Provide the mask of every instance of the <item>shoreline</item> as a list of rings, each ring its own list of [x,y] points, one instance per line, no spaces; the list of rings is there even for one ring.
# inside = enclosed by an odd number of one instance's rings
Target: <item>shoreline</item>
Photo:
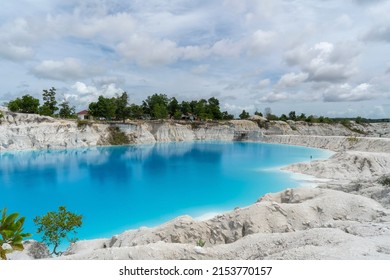
[[[258,202],[245,207],[220,213],[213,212],[212,215],[201,215],[201,217],[196,217],[192,218],[187,216],[179,216],[167,222],[151,228],[142,227],[137,229],[129,230],[109,238],[103,238],[88,240],[83,240],[73,244],[66,255],[59,258],[62,259],[113,259],[121,259],[125,255],[118,254],[118,256],[112,255],[114,253],[110,253],[110,258],[101,251],[107,250],[122,251],[120,248],[127,250],[137,250],[140,245],[143,250],[145,250],[144,254],[151,251],[155,246],[160,247],[162,246],[171,254],[175,255],[176,250],[183,250],[183,248],[175,248],[178,247],[184,247],[184,251],[192,250],[199,259],[209,259],[210,257],[206,252],[214,247],[219,248],[222,244],[204,248],[195,246],[195,241],[189,244],[188,241],[175,243],[164,241],[162,243],[151,240],[147,242],[139,244],[136,241],[135,245],[115,247],[115,243],[118,238],[129,238],[129,235],[133,237],[129,239],[140,238],[142,232],[144,232],[148,235],[154,235],[153,231],[168,227],[170,231],[172,227],[179,227],[183,224],[210,223],[220,220],[221,218],[232,217],[232,213],[238,213],[244,211],[252,211],[252,208],[259,204],[259,201],[266,201],[272,196],[272,207],[277,207],[271,213],[281,207],[275,205],[282,205],[278,202],[275,204],[275,196],[287,194],[285,193],[291,190],[287,189],[275,194],[274,193],[266,194],[258,200]],[[315,177],[308,175],[316,181],[309,186],[298,187],[297,191],[310,192],[310,189],[315,190],[322,190],[320,185],[326,185],[329,181],[333,184],[340,184],[340,180],[330,179],[324,179],[320,177]],[[285,169],[292,165],[279,167],[280,171],[291,173],[291,176],[306,177],[304,173]],[[296,163],[299,165],[309,165],[314,162],[325,163],[334,155],[342,154],[344,152],[335,152],[328,159],[322,160],[317,160],[301,163]],[[162,256],[165,254],[159,254],[157,259],[170,259],[170,257]],[[227,244],[228,245],[242,242],[243,237],[235,241]],[[134,256],[135,258],[131,257],[131,259],[144,259],[144,257],[140,258]],[[342,182],[343,186],[347,184],[346,182]],[[172,247],[170,250],[164,246]],[[111,243],[114,247],[107,246]],[[271,234],[277,236],[276,232]],[[373,154],[369,152],[365,152],[368,154]],[[301,229],[300,231],[304,232],[306,231]],[[321,234],[326,235],[326,232]],[[151,259],[156,259],[155,256]]]
[[[280,167],[282,172],[289,172],[293,176],[311,178],[305,186],[264,195],[251,205],[225,212],[202,215],[196,219],[186,216],[181,216],[152,228],[140,228],[126,231],[108,238],[78,241],[59,259],[246,259],[390,259],[390,188],[380,184],[380,176],[390,176],[390,139],[373,137],[290,135],[263,135],[262,137],[254,142],[258,142],[317,148],[334,152],[328,159],[307,161]],[[170,127],[165,133],[174,133],[176,142],[191,141],[200,141],[225,140],[233,135],[233,130],[225,130],[226,135],[216,134],[210,138],[210,133],[203,139],[191,139],[191,133],[182,138]],[[30,244],[23,253],[14,253],[10,256],[15,259],[26,258],[31,260]],[[162,139],[169,140],[155,133],[155,142],[143,144],[153,144]],[[195,246],[199,239],[207,241],[205,247]],[[83,146],[78,148],[95,148],[101,145]],[[164,123],[156,131],[167,128]],[[239,125],[248,125],[253,128],[252,124],[245,122]]]

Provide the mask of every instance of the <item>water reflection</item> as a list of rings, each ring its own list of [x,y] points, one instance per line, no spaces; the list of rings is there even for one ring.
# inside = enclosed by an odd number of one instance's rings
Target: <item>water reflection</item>
[[[107,147],[53,151],[45,151],[0,153],[0,207],[6,206],[12,211],[17,211],[26,216],[26,227],[31,233],[35,230],[32,221],[34,217],[56,209],[60,205],[66,205],[70,209],[84,215],[85,223],[80,233],[80,238],[102,237],[108,230],[111,234],[131,227],[156,224],[182,214],[199,214],[206,209],[231,209],[239,205],[244,206],[255,201],[263,192],[274,191],[290,182],[287,175],[259,172],[257,168],[264,165],[277,166],[283,162],[290,163],[310,154],[315,158],[316,153],[309,149],[303,151],[297,148],[261,145],[252,143],[218,143],[193,142],[189,143],[177,143],[115,147]]]

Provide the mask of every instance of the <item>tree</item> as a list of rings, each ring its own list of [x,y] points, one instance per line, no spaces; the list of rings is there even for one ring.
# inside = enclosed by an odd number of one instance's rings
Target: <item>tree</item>
[[[313,123],[317,121],[316,117],[312,116],[314,115],[310,115],[306,118],[306,122]]]
[[[178,109],[179,110],[176,110],[173,116],[174,119],[176,120],[180,120],[182,116],[182,112]]]
[[[200,101],[192,101],[191,103],[194,107],[193,111],[195,115],[197,115],[200,119],[204,120],[211,119],[213,118],[212,114],[209,112],[208,107],[207,100],[203,99],[198,100]]]
[[[193,113],[192,109],[191,111],[191,106],[190,102],[185,101],[182,101],[181,105],[180,103],[180,109],[183,114],[186,115],[189,113]]]
[[[180,117],[178,118],[181,118],[181,113],[179,104],[176,98],[174,97],[169,100],[168,109],[170,117],[171,116],[175,116],[177,113],[177,111],[180,111]]]
[[[53,116],[58,109],[58,107],[57,106],[56,108],[57,102],[55,98],[56,93],[56,89],[53,87],[48,90],[43,90],[43,99],[44,103],[43,104],[40,108],[39,113],[42,115]]]
[[[306,121],[306,115],[304,113],[300,113],[302,114],[298,117],[298,120],[302,121]]]
[[[287,121],[288,119],[288,117],[284,114],[282,114],[279,119],[282,121]]]
[[[140,119],[142,118],[144,114],[142,106],[135,104],[131,104],[129,107],[130,113],[130,117],[134,119]]]
[[[264,116],[268,119],[269,119],[269,115],[273,114],[272,113],[272,111],[270,107],[266,107],[264,110]]]
[[[222,118],[222,113],[220,110],[220,104],[218,99],[214,97],[212,97],[208,99],[208,112],[212,119],[217,120],[221,120]]]
[[[125,120],[130,117],[130,110],[128,106],[128,94],[125,92],[124,92],[119,96],[117,96],[115,100],[116,102],[116,109],[115,114],[117,119],[121,119],[125,124]]]
[[[145,113],[150,115],[153,119],[165,119],[167,118],[169,113],[168,108],[169,99],[168,98],[165,94],[155,94],[151,96],[148,96],[146,100],[143,101],[143,109]]]
[[[296,113],[295,111],[291,111],[289,114],[289,119],[295,121],[297,120]]]
[[[59,255],[62,253],[55,251],[61,243],[63,239],[67,239],[69,243],[70,242],[74,242],[78,239],[74,238],[69,238],[68,235],[72,232],[77,235],[75,228],[81,227],[82,223],[82,215],[78,215],[67,211],[65,206],[60,206],[57,212],[49,212],[45,215],[41,217],[37,216],[34,220],[34,222],[38,228],[36,233],[43,233],[42,240],[45,243],[49,246],[53,244],[53,250],[51,254]]]
[[[234,119],[234,115],[230,114],[226,111],[225,111],[223,112],[222,113],[222,119],[225,120],[232,120]]]
[[[16,98],[15,100],[11,100],[8,104],[8,109],[13,112],[28,113],[38,113],[39,103],[39,99],[34,98],[30,95],[25,95],[21,97],[23,98]]]
[[[240,119],[248,119],[250,115],[249,114],[249,113],[244,110],[243,110],[241,114],[239,115]]]
[[[71,118],[75,116],[76,115],[75,111],[75,107],[70,107],[69,102],[67,101],[65,101],[60,104],[59,103],[60,108],[59,115],[61,118]]]
[[[106,98],[103,96],[99,96],[98,101],[99,102],[93,102],[89,104],[89,111],[92,116],[109,120],[113,119],[116,115],[116,111],[117,107],[116,103],[116,99],[115,97],[111,98]]]
[[[260,112],[259,112],[256,110],[254,114],[255,115],[262,117],[263,117],[263,114]]]
[[[23,228],[25,217],[20,217],[22,218],[17,219],[19,215],[18,213],[14,213],[7,215],[5,207],[2,211],[2,214],[0,222],[0,259],[6,259],[6,254],[10,253],[14,250],[22,251],[24,248],[22,243],[23,239],[32,235],[28,233],[23,233]]]

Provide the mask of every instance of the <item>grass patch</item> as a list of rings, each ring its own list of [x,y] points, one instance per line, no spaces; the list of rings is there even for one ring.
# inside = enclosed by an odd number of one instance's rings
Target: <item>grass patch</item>
[[[345,119],[343,120],[341,120],[340,123],[341,124],[345,127],[351,131],[359,134],[366,135],[367,133],[357,128],[352,127],[352,125],[350,121]]]
[[[379,183],[383,185],[383,186],[390,187],[390,177],[384,177],[383,179],[382,177],[379,181]]]
[[[207,242],[201,239],[199,239],[196,244],[196,245],[200,247],[204,247],[206,243]]]
[[[131,142],[128,136],[117,127],[110,127],[109,130],[110,131],[109,142],[112,145],[123,145],[130,144]]]
[[[359,140],[356,136],[351,136],[347,138],[348,142],[352,145],[352,144],[356,144]]]
[[[87,120],[78,120],[77,122],[77,126],[78,128],[82,128],[88,125],[89,126],[90,126],[93,124]]]

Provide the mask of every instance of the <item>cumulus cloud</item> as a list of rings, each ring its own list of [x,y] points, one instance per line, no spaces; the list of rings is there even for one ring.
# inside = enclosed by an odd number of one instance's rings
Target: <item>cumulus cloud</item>
[[[77,59],[73,58],[68,58],[59,61],[55,60],[45,60],[31,70],[31,73],[35,75],[36,77],[44,79],[58,80],[63,81],[79,79],[87,76],[95,72],[96,75],[96,69],[94,70],[90,67],[87,68],[82,62]]]
[[[3,43],[2,45],[0,41],[0,57],[13,61],[19,61],[31,59],[34,56],[34,52],[32,48],[25,46],[21,46],[15,45],[12,43]]]
[[[374,93],[371,85],[367,83],[363,83],[358,85],[354,87],[347,83],[346,84],[330,86],[329,88],[324,91],[323,96],[323,100],[326,102],[335,102],[360,101],[369,100],[377,97],[377,94]]]
[[[92,102],[96,102],[101,94],[106,97],[113,97],[117,94],[120,94],[125,91],[119,87],[117,87],[114,83],[103,85],[99,87],[92,85],[88,85],[82,82],[78,81],[72,85],[70,90],[67,91],[64,95],[65,99],[69,101],[73,104],[75,104],[78,109],[86,108]]]
[[[261,80],[258,84],[258,88],[262,89],[266,88],[271,84],[271,80],[269,79],[265,79]]]
[[[0,28],[0,57],[13,61],[19,61],[31,59],[35,54],[33,49],[31,46],[35,32],[30,27],[28,23],[25,19],[21,18],[17,18],[11,22],[3,24]]]
[[[98,17],[94,16],[87,16],[77,11],[71,14],[62,14],[55,16],[48,15],[46,19],[47,26],[45,31],[54,35],[55,33],[73,36],[80,38],[89,39],[93,38],[102,40],[107,43],[113,43],[121,41],[125,37],[134,32],[137,26],[137,21],[128,13],[122,12],[114,14],[105,14]]]
[[[120,53],[129,60],[133,60],[140,65],[145,66],[161,65],[175,62],[178,58],[177,47],[176,43],[170,40],[159,40],[155,39],[145,36],[134,34],[125,42],[120,43],[117,48]]]
[[[308,79],[309,75],[308,73],[289,73],[284,75],[280,78],[280,79],[277,84],[278,87],[293,87],[298,85],[304,82]]]
[[[357,71],[355,66],[353,63],[354,59],[359,53],[357,48],[347,44],[340,45],[336,46],[332,43],[326,42],[321,42],[316,44],[312,47],[308,47],[304,45],[296,48],[285,53],[285,61],[291,66],[298,66],[304,72],[308,73],[308,80],[319,82],[325,81],[330,82],[337,82],[344,81],[351,77]]]
[[[261,101],[259,102],[268,103],[273,103],[283,101],[289,98],[289,97],[288,93],[282,92],[273,92],[269,93],[259,99]]]
[[[261,54],[270,50],[274,43],[276,38],[276,33],[271,31],[268,31],[258,30],[254,32],[249,40],[248,47],[248,53],[251,55],[257,55]]]
[[[256,109],[255,105],[249,105],[245,106],[228,103],[224,103],[222,106],[222,110],[226,110],[231,113],[237,116],[244,110],[247,112],[252,113],[253,113],[257,110]]]

